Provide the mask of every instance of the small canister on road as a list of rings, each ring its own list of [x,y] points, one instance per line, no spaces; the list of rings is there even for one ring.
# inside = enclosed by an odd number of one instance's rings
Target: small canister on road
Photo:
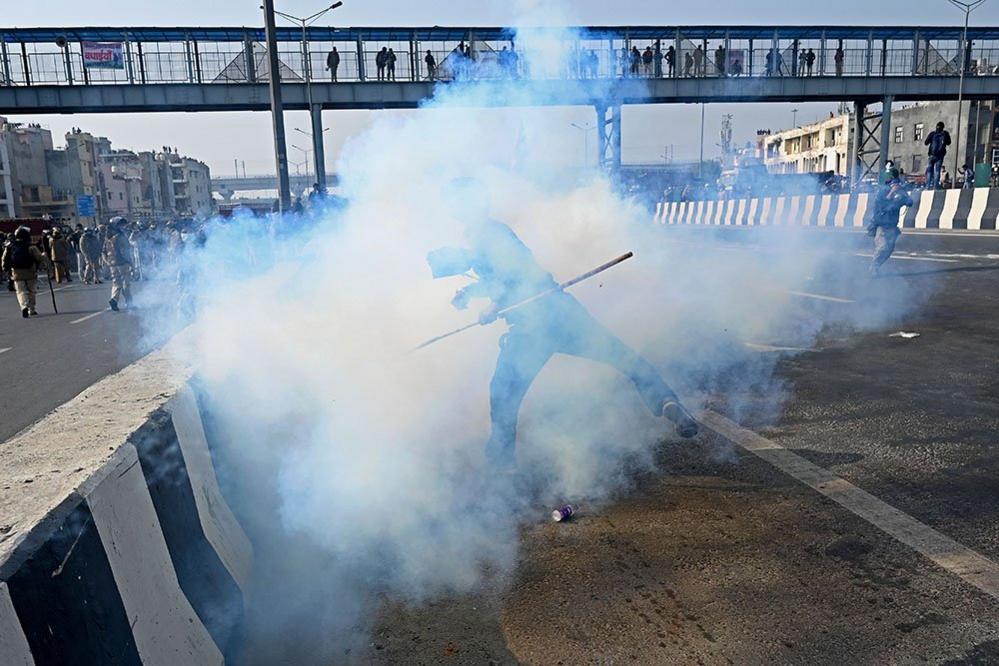
[[[576,508],[571,505],[567,504],[555,509],[552,513],[552,518],[554,522],[564,522],[569,520],[576,514]]]

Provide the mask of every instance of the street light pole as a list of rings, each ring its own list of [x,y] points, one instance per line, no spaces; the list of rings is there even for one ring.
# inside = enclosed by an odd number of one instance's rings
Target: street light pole
[[[268,57],[269,79],[269,85],[274,141],[274,146],[278,185],[278,194],[279,210],[282,212],[290,209],[290,184],[288,172],[288,166],[280,80],[279,60],[277,50],[276,31],[273,0],[264,0],[265,27]]]
[[[324,193],[326,188],[325,158],[322,133],[320,129],[322,124],[321,118],[322,108],[314,104],[311,82],[311,61],[307,46],[307,27],[329,12],[341,6],[344,2],[338,1],[318,12],[306,17],[298,17],[284,12],[274,11],[277,15],[299,25],[301,29],[301,43],[303,62],[303,72],[305,79],[308,109],[313,130],[312,136],[313,140],[314,167],[316,176],[316,182]]]
[[[964,129],[961,118],[963,107],[963,87],[967,64],[970,60],[970,55],[967,51],[968,40],[967,36],[971,12],[984,4],[987,0],[948,0],[951,4],[965,12],[965,19],[961,45],[959,49],[960,67],[959,93],[958,104],[954,167],[954,180],[956,180],[960,167],[959,162],[961,158],[960,150],[961,136]],[[973,163],[977,158],[977,144],[973,149]]]

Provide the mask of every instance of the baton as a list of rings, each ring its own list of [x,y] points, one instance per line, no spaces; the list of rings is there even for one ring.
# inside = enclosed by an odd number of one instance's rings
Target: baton
[[[55,313],[58,314],[58,311],[54,294],[54,290],[52,285],[51,274],[50,270],[47,269],[46,272],[53,308]]]
[[[632,257],[634,253],[630,251],[589,271],[576,277],[496,312],[496,319],[516,309],[557,292],[562,291],[578,283],[588,279]],[[486,325],[479,322],[474,322],[425,341],[410,351],[416,351],[439,341],[480,325]]]

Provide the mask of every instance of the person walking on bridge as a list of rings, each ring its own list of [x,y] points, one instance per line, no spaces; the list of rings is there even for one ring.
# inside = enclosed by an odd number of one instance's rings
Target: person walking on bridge
[[[30,230],[23,226],[15,230],[13,242],[6,246],[0,260],[0,267],[5,274],[10,274],[13,280],[16,294],[23,318],[38,314],[36,309],[37,275],[40,266],[49,271],[49,263],[44,254],[31,244],[31,237]]]
[[[867,227],[867,234],[874,238],[874,254],[870,268],[871,277],[879,276],[882,265],[889,259],[895,248],[896,242],[901,233],[899,227],[901,209],[906,206],[912,207],[914,202],[905,190],[900,178],[900,171],[895,167],[891,167],[886,173],[886,181],[877,193],[872,217]]]
[[[132,251],[126,233],[127,220],[120,216],[112,219],[109,225],[107,236],[103,248],[104,259],[110,270],[112,285],[111,297],[108,303],[112,311],[119,311],[119,304],[128,306],[131,300],[129,285],[132,266]]]
[[[336,47],[334,46],[327,56],[326,65],[326,69],[330,71],[331,81],[332,83],[338,82],[338,69],[341,57]]]

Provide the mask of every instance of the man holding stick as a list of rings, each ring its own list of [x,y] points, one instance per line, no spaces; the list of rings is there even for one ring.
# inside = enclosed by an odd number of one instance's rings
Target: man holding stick
[[[697,435],[698,426],[653,366],[593,318],[581,303],[560,288],[551,275],[537,264],[533,254],[506,224],[482,216],[467,225],[466,232],[469,248],[443,248],[430,253],[428,259],[435,278],[473,271],[478,280],[457,292],[451,304],[463,310],[473,298],[488,298],[493,304],[479,316],[479,324],[487,324],[501,317],[510,327],[500,342],[500,351],[490,388],[491,434],[486,447],[487,462],[499,469],[515,467],[516,428],[520,406],[532,382],[553,354],[563,353],[609,364],[631,380],[650,412],[672,422],[680,436],[687,438]]]

